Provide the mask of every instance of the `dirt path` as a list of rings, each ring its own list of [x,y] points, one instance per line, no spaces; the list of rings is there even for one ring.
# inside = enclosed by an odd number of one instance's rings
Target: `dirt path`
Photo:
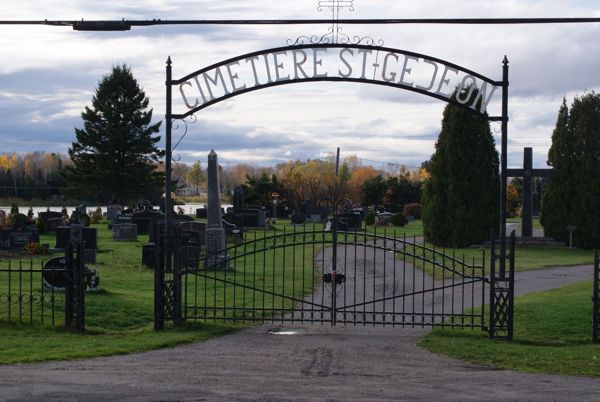
[[[265,325],[209,341],[139,354],[54,363],[0,366],[0,400],[32,400],[37,401],[60,400],[129,400],[152,401],[247,400],[528,400],[597,400],[600,393],[600,379],[519,373],[468,364],[430,353],[415,346],[419,339],[428,330],[416,329],[328,326],[292,327]],[[557,287],[592,277],[592,266],[540,270],[518,273],[515,290],[518,294]]]

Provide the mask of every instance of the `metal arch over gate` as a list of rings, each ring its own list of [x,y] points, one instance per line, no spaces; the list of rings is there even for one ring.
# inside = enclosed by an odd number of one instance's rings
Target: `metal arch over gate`
[[[165,154],[166,186],[166,211],[172,211],[171,188],[172,131],[174,120],[183,120],[206,107],[241,94],[266,88],[294,83],[323,81],[374,84],[412,91],[463,107],[488,120],[501,122],[501,189],[500,206],[501,216],[499,254],[492,248],[490,275],[487,279],[483,268],[461,263],[462,276],[455,268],[440,267],[441,285],[432,278],[432,287],[424,288],[427,275],[423,269],[423,286],[418,292],[423,295],[440,291],[444,299],[448,288],[444,278],[449,275],[456,283],[457,275],[461,276],[461,287],[481,282],[481,298],[485,293],[485,282],[489,282],[489,331],[492,338],[512,339],[514,280],[514,240],[508,255],[506,232],[507,141],[508,119],[508,59],[503,59],[502,80],[498,81],[444,60],[417,53],[381,46],[374,46],[372,41],[368,44],[300,44],[264,50],[235,57],[196,71],[179,79],[172,79],[172,59],[167,59],[166,78],[166,150]],[[161,251],[156,253],[155,294],[155,329],[162,329],[167,321],[176,323],[184,319],[247,319],[247,309],[256,317],[256,305],[237,307],[235,302],[230,313],[225,303],[228,294],[224,290],[223,307],[213,306],[212,315],[207,315],[208,306],[188,305],[190,274],[195,278],[194,297],[197,302],[198,285],[203,291],[212,280],[216,298],[218,284],[238,286],[255,294],[259,289],[246,283],[247,256],[254,258],[263,253],[269,240],[261,240],[264,248],[248,253],[246,247],[259,245],[256,239],[227,252],[228,257],[234,250],[234,272],[238,272],[238,262],[243,261],[244,283],[226,279],[228,269],[220,273],[200,269],[200,261],[190,264],[178,243],[170,214],[166,215]],[[333,222],[333,244],[324,233],[321,237],[321,245],[331,244],[333,269],[322,278],[333,285],[330,305],[312,303],[311,318],[315,308],[320,309],[318,321],[343,322],[356,322],[356,303],[338,308],[336,286],[347,274],[338,275],[336,254],[338,254],[337,225]],[[383,244],[393,244],[392,249],[377,246],[382,239],[371,238],[367,232],[349,242],[347,233],[343,247],[362,248],[364,255],[372,249],[406,257],[406,251],[398,252],[397,247],[413,247],[412,259],[427,262],[425,247],[421,258],[417,253],[419,246],[383,236]],[[391,314],[393,326],[398,316],[402,325],[452,325],[456,311],[437,314],[434,306],[427,323],[422,311],[420,321],[415,321],[414,309],[408,322],[405,315]],[[281,319],[294,320],[294,303],[300,305],[300,321],[311,321],[304,314],[305,299],[303,294],[288,296],[276,293],[274,288],[264,292],[281,298]],[[393,299],[392,308],[397,308],[395,300],[405,299],[406,295],[394,292],[390,299],[373,295],[375,299],[363,302],[374,306],[382,302],[383,309]],[[500,114],[490,116],[487,109],[499,87],[502,94]],[[373,311],[371,323],[387,324],[390,310],[382,312]],[[301,242],[293,235],[293,249],[315,243],[316,232],[308,243]],[[471,319],[469,326],[485,327],[483,309],[479,321]],[[276,319],[272,309],[264,317],[264,308],[258,311],[261,319]],[[181,95],[173,104],[173,88]],[[453,257],[443,255],[442,260],[457,262]],[[473,289],[472,299],[479,298],[480,294]],[[174,106],[185,111],[173,113]],[[354,318],[350,321],[346,320],[349,312]],[[272,239],[277,244],[277,236],[273,234]],[[373,287],[379,286],[374,278]],[[511,264],[507,273],[507,260]],[[376,320],[378,313],[383,320]],[[288,234],[279,239],[288,239]],[[396,273],[396,258],[393,264]],[[245,252],[238,252],[242,246]]]

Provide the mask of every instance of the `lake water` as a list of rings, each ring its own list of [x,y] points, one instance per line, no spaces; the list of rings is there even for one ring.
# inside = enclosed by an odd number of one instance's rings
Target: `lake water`
[[[175,211],[179,207],[183,208],[185,214],[190,215],[195,215],[196,208],[201,208],[206,204],[198,203],[187,203],[189,204],[175,206]],[[35,217],[39,212],[43,212],[47,210],[60,212],[62,210],[62,206],[58,206],[42,207],[34,206],[32,207]],[[19,212],[23,214],[27,214],[30,206],[19,206]],[[0,206],[0,210],[4,210],[7,214],[10,213],[11,207],[9,206]],[[69,215],[73,213],[77,206],[66,206]],[[96,210],[97,206],[87,206],[88,214]],[[106,213],[108,207],[104,206],[100,206],[103,213]],[[233,206],[230,204],[222,204],[222,207],[226,209],[227,208]],[[158,209],[158,206],[155,206],[155,209]]]

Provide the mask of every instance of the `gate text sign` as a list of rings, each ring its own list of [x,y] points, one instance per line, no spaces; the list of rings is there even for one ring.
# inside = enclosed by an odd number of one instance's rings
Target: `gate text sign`
[[[237,57],[195,72],[179,80],[173,80],[172,84],[178,86],[180,97],[179,106],[185,108],[185,116],[219,101],[239,94],[262,88],[296,82],[317,81],[350,81],[377,84],[411,90],[446,101],[466,106],[479,113],[485,113],[497,89],[502,84],[479,74],[442,60],[415,53],[394,49],[373,46],[349,45],[303,45],[267,50]],[[464,87],[469,89],[461,92]],[[477,95],[473,94],[477,88]]]

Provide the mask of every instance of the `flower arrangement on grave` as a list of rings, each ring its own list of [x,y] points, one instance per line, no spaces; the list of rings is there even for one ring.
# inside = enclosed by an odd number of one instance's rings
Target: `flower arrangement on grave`
[[[47,254],[48,252],[47,248],[42,247],[40,243],[38,242],[29,242],[24,248],[25,251],[32,255],[40,255]]]

